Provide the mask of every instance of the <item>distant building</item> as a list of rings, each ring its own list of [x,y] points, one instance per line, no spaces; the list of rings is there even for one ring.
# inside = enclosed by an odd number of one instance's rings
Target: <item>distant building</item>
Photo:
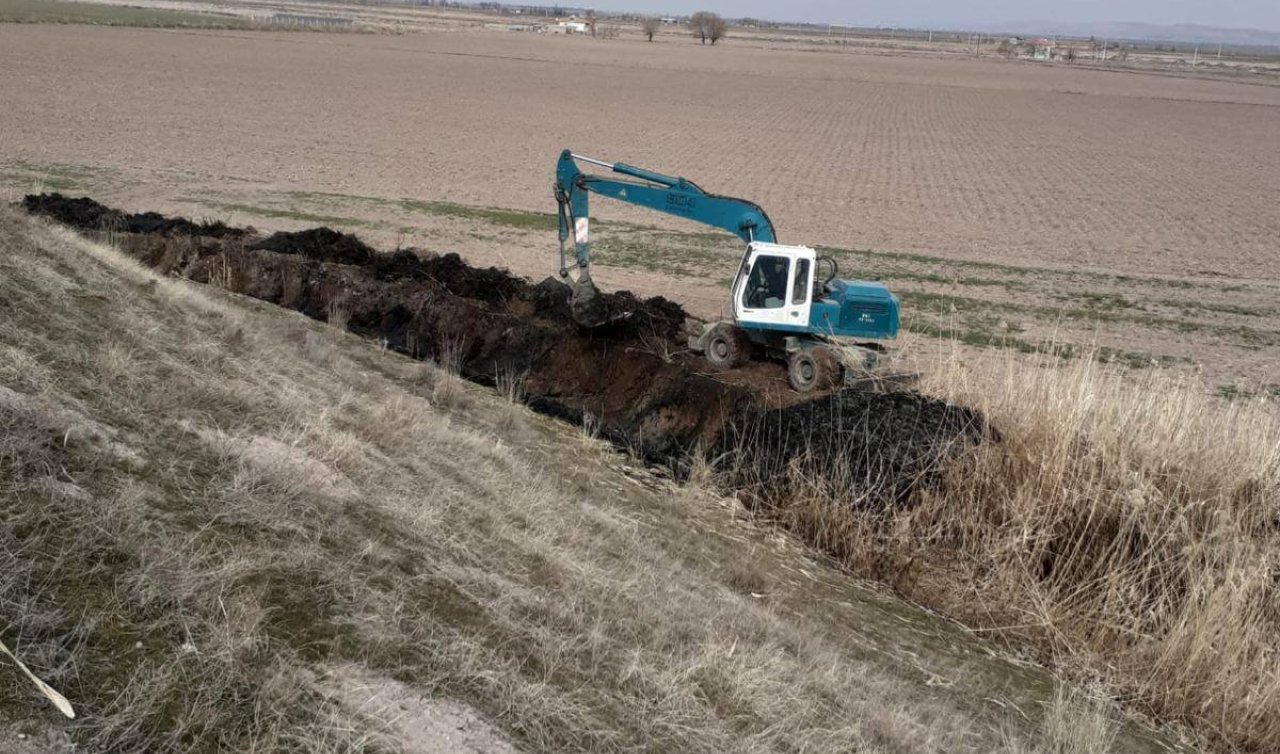
[[[330,29],[337,28],[349,28],[353,25],[351,20],[343,17],[310,15],[287,13],[275,13],[271,18],[271,25],[276,26],[320,28]]]
[[[1054,45],[1052,41],[1044,38],[1039,38],[1027,42],[1032,49],[1032,58],[1036,60],[1050,60],[1053,56]]]

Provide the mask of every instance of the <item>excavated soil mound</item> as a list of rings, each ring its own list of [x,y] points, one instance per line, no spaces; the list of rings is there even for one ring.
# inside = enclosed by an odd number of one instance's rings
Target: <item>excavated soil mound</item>
[[[959,447],[985,439],[984,419],[977,411],[908,393],[886,395],[849,390],[775,411],[737,417],[723,439],[721,452],[732,452],[735,463],[732,472],[737,486],[756,502],[787,499],[804,494],[842,496],[854,504],[872,506],[888,502],[904,506],[918,486],[937,484],[946,462]]]
[[[196,223],[183,218],[167,218],[157,213],[127,214],[104,206],[88,198],[69,198],[57,193],[26,196],[21,204],[28,212],[50,217],[64,224],[81,230],[108,231],[145,234],[171,234],[194,237],[229,238],[244,235],[246,230],[229,227],[222,222]]]
[[[345,234],[323,227],[314,229],[297,232],[279,232],[263,240],[247,246],[249,250],[266,250],[280,253],[300,255],[316,261],[355,265],[369,265],[375,260],[375,251],[353,235]]]
[[[219,286],[325,320],[341,318],[351,330],[417,358],[456,359],[465,377],[492,384],[500,374],[522,374],[528,403],[539,410],[588,425],[647,460],[679,466],[697,449],[724,457],[732,482],[764,504],[817,483],[854,498],[850,502],[909,502],[913,490],[935,478],[957,447],[983,439],[983,418],[972,411],[914,394],[884,395],[850,391],[807,397],[789,391],[781,365],[756,363],[734,371],[717,371],[686,348],[686,314],[679,305],[661,298],[641,299],[626,291],[605,295],[608,324],[591,330],[580,329],[571,318],[568,287],[552,277],[535,284],[496,268],[474,269],[455,254],[435,255],[414,250],[380,254],[353,236],[325,228],[259,238],[254,232],[160,218],[151,224],[88,200],[45,195],[26,197],[24,207],[85,231],[101,230],[105,221],[139,229],[115,235],[127,253],[160,271]]]

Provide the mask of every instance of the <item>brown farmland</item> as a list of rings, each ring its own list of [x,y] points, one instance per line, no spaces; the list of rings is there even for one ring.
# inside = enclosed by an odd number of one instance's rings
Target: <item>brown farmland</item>
[[[115,169],[140,182],[155,200],[264,180],[271,188],[438,200],[530,210],[548,209],[553,158],[561,148],[683,174],[718,192],[751,197],[768,209],[787,241],[1053,266],[1247,278],[1276,278],[1280,183],[1280,87],[1028,64],[699,46],[672,35],[656,45],[483,32],[388,35],[293,35],[0,25],[0,154],[13,160]],[[652,222],[654,218],[601,207],[608,216]]]

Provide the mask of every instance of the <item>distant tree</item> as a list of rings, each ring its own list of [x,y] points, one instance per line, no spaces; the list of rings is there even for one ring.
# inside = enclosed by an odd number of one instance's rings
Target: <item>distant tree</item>
[[[1074,62],[1077,58],[1077,53],[1074,45],[1068,45],[1067,49],[1064,56],[1065,60],[1069,62]]]
[[[713,46],[721,39],[728,35],[728,24],[723,18],[713,13],[709,23],[708,36]]]
[[[705,44],[707,37],[707,22],[711,12],[699,11],[691,15],[688,20],[688,24],[693,36],[699,39],[702,44]]]
[[[706,11],[700,11],[691,15],[688,22],[693,35],[704,45],[709,40],[713,46],[721,39],[727,36],[728,24],[717,14]]]
[[[642,22],[642,30],[649,42],[652,42],[659,31],[661,27],[661,20],[656,17],[645,17]]]

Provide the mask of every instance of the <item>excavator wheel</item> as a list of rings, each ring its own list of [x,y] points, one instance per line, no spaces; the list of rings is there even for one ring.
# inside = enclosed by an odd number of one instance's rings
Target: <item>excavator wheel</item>
[[[745,333],[739,328],[727,322],[720,322],[713,327],[706,337],[705,346],[705,354],[711,364],[722,369],[732,369],[744,365],[750,359],[750,343]]]
[[[839,382],[841,375],[841,367],[839,361],[829,348],[820,345],[809,349],[797,350],[788,357],[788,377],[792,388],[798,392],[805,393],[820,391],[831,388]]]

